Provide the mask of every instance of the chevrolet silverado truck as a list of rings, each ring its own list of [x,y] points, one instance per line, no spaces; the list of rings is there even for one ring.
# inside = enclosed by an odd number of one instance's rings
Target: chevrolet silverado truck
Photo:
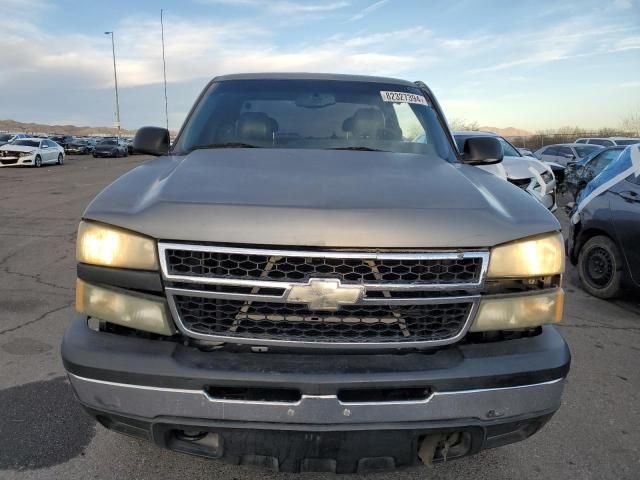
[[[470,137],[459,152],[435,97],[425,83],[375,77],[319,74],[246,74],[215,77],[201,93],[171,148],[167,130],[150,126],[138,130],[134,149],[160,157],[131,170],[102,191],[85,210],[77,236],[76,313],[62,343],[62,358],[78,400],[105,427],[179,452],[282,471],[369,472],[445,461],[525,439],[539,430],[558,409],[570,363],[569,348],[554,326],[562,317],[564,254],[559,222],[525,191],[475,166],[500,162],[503,152],[496,138]]]

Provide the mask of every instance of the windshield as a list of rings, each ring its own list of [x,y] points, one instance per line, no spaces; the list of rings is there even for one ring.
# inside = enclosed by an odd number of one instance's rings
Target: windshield
[[[629,139],[627,140],[617,140],[615,141],[617,145],[624,146],[631,145],[635,144],[640,143],[640,139]]]
[[[307,149],[354,149],[387,151],[403,153],[434,154],[449,161],[455,161],[455,155],[429,101],[417,87],[370,82],[323,80],[230,80],[211,84],[186,123],[173,152],[183,155],[196,148],[249,147]]]
[[[17,140],[13,142],[13,145],[25,146],[34,147],[39,147],[40,142],[39,141],[31,140]]]
[[[598,151],[603,149],[599,146],[590,146],[586,145],[584,146],[578,146],[574,147],[574,149],[577,154],[579,158],[583,158],[593,152],[597,150]]]

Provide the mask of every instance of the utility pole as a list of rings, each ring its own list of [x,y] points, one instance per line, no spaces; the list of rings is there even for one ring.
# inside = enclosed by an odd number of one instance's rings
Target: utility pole
[[[121,130],[119,107],[118,85],[117,81],[116,60],[115,54],[114,31],[109,31],[107,32],[103,32],[107,35],[111,35],[112,47],[113,59],[114,77],[115,87],[116,109],[116,119],[117,135],[118,141],[120,138],[120,128]]]
[[[164,86],[165,110],[166,125],[167,131],[169,130],[168,117],[168,109],[167,90],[166,69],[165,50],[164,39],[163,16],[163,9],[161,9],[160,22],[161,20],[161,29],[162,51],[163,66]]]

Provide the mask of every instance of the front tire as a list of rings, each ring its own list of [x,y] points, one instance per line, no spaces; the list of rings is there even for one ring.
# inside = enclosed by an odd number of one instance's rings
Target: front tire
[[[584,288],[587,292],[597,297],[604,299],[614,298],[621,294],[624,270],[622,257],[619,248],[610,238],[603,235],[599,235],[591,238],[581,247],[578,258],[578,269],[579,277]]]
[[[42,160],[40,156],[41,155],[36,155],[34,162],[34,166],[37,168],[40,168],[42,165]]]
[[[64,161],[63,154],[61,153],[59,153],[57,161],[57,165],[63,165]]]

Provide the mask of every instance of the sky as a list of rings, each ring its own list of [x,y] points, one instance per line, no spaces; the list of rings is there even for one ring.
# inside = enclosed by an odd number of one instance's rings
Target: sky
[[[29,122],[99,126],[114,125],[115,100],[111,41],[104,31],[114,31],[122,127],[127,128],[165,124],[161,49],[160,8],[164,8],[166,65],[170,129],[178,129],[202,88],[213,76],[229,73],[268,71],[297,71],[372,74],[424,81],[433,89],[448,118],[464,119],[495,127],[514,126],[532,131],[569,125],[587,128],[618,127],[625,116],[640,112],[640,0],[299,0],[227,0],[139,1],[0,0],[2,27],[0,38],[0,118]]]

